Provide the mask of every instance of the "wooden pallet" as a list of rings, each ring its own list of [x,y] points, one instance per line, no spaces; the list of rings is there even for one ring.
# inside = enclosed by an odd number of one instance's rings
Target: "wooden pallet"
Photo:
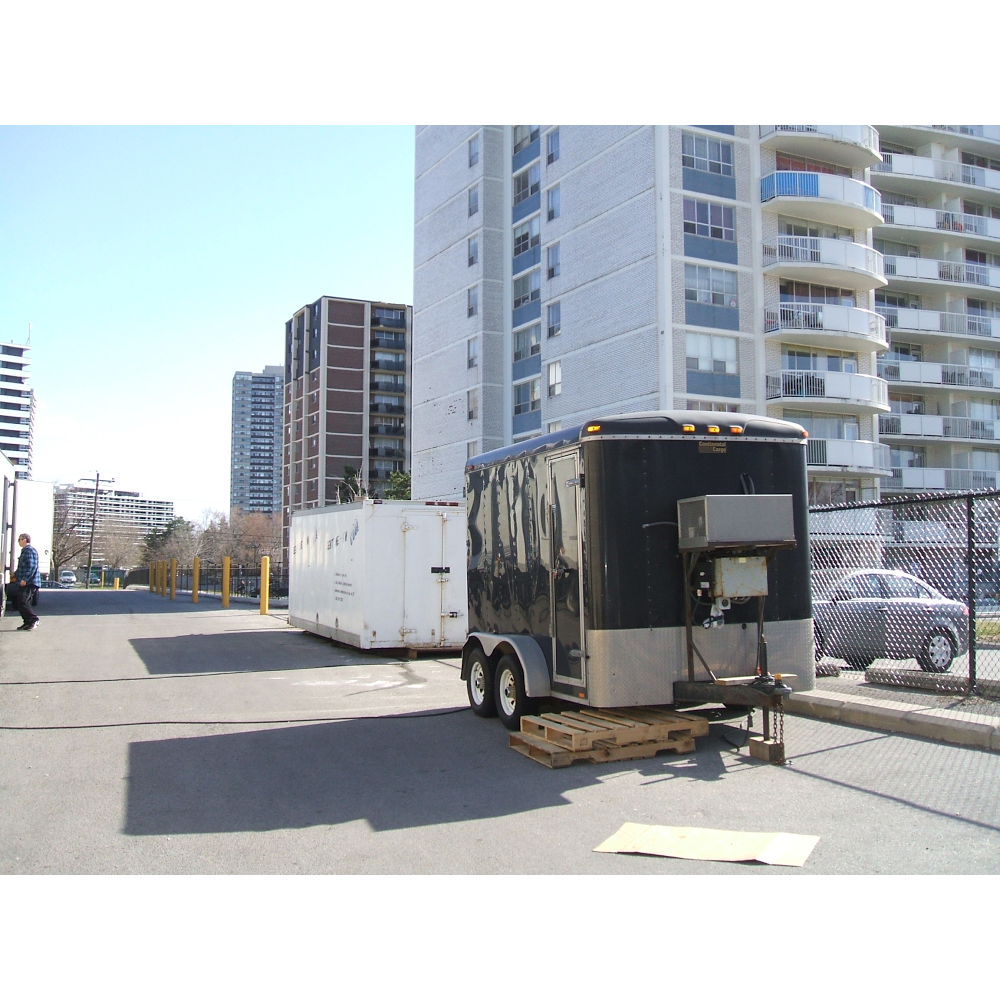
[[[552,768],[568,766],[578,760],[597,762],[651,758],[661,751],[688,753],[695,749],[695,737],[706,735],[709,727],[706,719],[655,708],[615,709],[583,709],[578,710],[522,717],[521,732],[509,735],[509,744],[513,749]]]

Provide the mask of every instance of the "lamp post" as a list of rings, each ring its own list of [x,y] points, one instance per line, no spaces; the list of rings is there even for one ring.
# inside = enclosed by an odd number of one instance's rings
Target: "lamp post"
[[[89,590],[91,581],[93,551],[97,517],[99,489],[101,478],[98,470],[95,478],[85,478],[80,481],[91,481],[95,482],[93,511],[88,556],[87,578],[85,588]],[[105,480],[106,483],[114,483],[115,479]]]

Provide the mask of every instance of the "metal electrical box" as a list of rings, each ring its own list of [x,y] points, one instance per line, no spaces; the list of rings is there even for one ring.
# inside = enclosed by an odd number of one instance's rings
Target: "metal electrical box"
[[[714,560],[713,598],[735,599],[768,595],[767,562],[765,556],[746,556],[744,557],[725,557]]]
[[[791,494],[738,495],[711,495],[684,499],[677,502],[679,534],[679,549],[683,551],[764,546],[795,545],[793,499]]]

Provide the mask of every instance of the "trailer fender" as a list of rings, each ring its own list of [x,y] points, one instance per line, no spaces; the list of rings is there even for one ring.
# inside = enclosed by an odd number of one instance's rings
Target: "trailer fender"
[[[522,668],[526,695],[531,698],[549,697],[551,692],[548,668],[545,658],[536,641],[531,636],[472,632],[469,636],[464,652],[461,676],[463,680],[468,680],[468,652],[477,646],[481,647],[488,657],[493,659],[509,652],[516,656]]]

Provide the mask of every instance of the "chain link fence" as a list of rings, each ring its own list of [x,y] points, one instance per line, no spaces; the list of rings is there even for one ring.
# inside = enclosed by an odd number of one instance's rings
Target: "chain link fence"
[[[253,565],[232,563],[230,569],[230,595],[234,597],[259,598],[261,578],[260,563]],[[198,594],[222,596],[222,564],[200,562]],[[269,595],[271,600],[281,600],[288,596],[287,578],[281,564],[271,563],[269,577]],[[177,567],[176,588],[178,592],[190,593],[193,588],[193,566]],[[132,569],[126,576],[123,585],[149,586],[149,566]]]
[[[869,503],[810,508],[814,629],[818,676],[837,674],[838,670],[863,670],[870,683],[1000,699],[1000,491],[975,493],[895,498]]]

